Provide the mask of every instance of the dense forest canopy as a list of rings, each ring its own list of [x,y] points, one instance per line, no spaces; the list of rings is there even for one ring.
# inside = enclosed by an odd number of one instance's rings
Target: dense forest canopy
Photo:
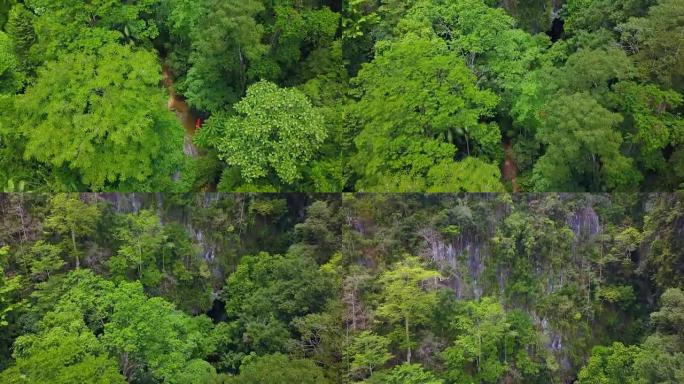
[[[0,188],[0,278],[0,383],[343,384],[684,384],[684,194],[673,192],[684,188],[684,0],[0,0]]]
[[[672,191],[684,185],[684,3],[680,0],[173,0],[94,1],[0,0],[0,183],[5,191],[319,191],[467,192],[528,191]]]
[[[0,195],[0,377],[1,383],[414,383],[419,384],[484,383],[677,384],[684,378],[684,196],[678,194],[305,195],[301,194],[10,194]]]

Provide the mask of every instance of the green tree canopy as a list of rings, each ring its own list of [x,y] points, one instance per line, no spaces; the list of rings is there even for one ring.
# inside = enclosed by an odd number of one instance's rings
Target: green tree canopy
[[[119,278],[127,277],[129,271],[134,270],[137,278],[146,286],[155,286],[159,284],[162,277],[157,265],[157,259],[162,253],[168,241],[158,216],[152,211],[144,210],[135,215],[125,215],[126,222],[117,229],[116,238],[122,243],[117,255],[109,260],[110,271]]]
[[[14,44],[8,35],[1,31],[0,32],[0,95],[7,94],[14,94],[22,85],[24,77],[20,70],[19,61],[14,52]]]
[[[46,228],[52,230],[65,238],[64,240],[70,243],[76,267],[79,268],[80,264],[79,250],[77,244],[77,238],[90,235],[95,232],[101,213],[97,205],[85,203],[78,195],[60,194],[55,194],[50,201],[50,214],[47,218],[45,224]]]
[[[322,311],[330,294],[330,282],[312,259],[292,253],[282,256],[263,252],[257,255],[243,257],[234,273],[230,275],[221,294],[226,303],[225,308],[230,321],[224,329],[225,334],[223,342],[225,345],[224,364],[236,369],[245,354],[251,351],[260,354],[283,352],[290,339],[294,338],[294,323],[297,318]]]
[[[409,364],[405,363],[396,366],[390,370],[380,372],[365,382],[369,384],[377,383],[390,384],[444,384],[444,381],[440,379],[432,372],[425,369],[419,364]]]
[[[450,52],[447,45],[436,37],[420,37],[409,33],[396,42],[383,41],[377,44],[375,60],[363,67],[356,79],[358,99],[354,106],[355,116],[360,120],[361,130],[355,141],[357,151],[349,161],[359,177],[357,189],[377,189],[384,177],[399,179],[405,177],[418,179],[425,178],[431,168],[444,162],[455,161],[457,149],[470,156],[480,155],[487,159],[495,159],[501,137],[498,126],[482,122],[484,118],[490,116],[499,99],[492,92],[480,90],[476,85],[475,77],[462,59]]]
[[[636,358],[642,351],[638,346],[626,346],[617,342],[608,347],[600,346],[594,348],[587,364],[583,367],[578,376],[578,384],[633,384],[640,383],[637,373],[634,368],[634,362]]]
[[[684,14],[684,4],[677,0],[661,0],[650,8],[647,15],[643,17],[631,18],[625,23],[620,25],[619,29],[622,33],[622,40],[634,55],[641,71],[646,77],[651,78],[668,87],[672,87],[680,91],[684,91],[684,54],[680,48],[684,42],[684,24],[680,21]]]
[[[123,2],[116,0],[99,0],[87,2],[76,0],[66,0],[58,3],[48,0],[30,0],[25,2],[28,8],[37,15],[34,22],[37,39],[37,43],[32,47],[32,55],[42,59],[53,60],[64,53],[94,53],[103,45],[113,42],[134,42],[144,44],[158,35],[158,29],[153,18],[149,17],[152,13],[157,0],[135,0]]]
[[[66,383],[85,382],[107,384],[122,384],[127,382],[118,369],[116,359],[109,356],[104,346],[84,323],[81,312],[74,308],[64,308],[62,311],[47,314],[40,322],[38,333],[21,336],[15,341],[13,357],[17,360],[14,365],[0,374],[0,381],[8,383]]]
[[[157,88],[161,79],[158,61],[151,53],[115,44],[109,44],[99,48],[96,55],[82,52],[65,55],[40,70],[37,80],[18,101],[18,113],[21,123],[19,128],[27,139],[26,156],[53,166],[55,174],[67,169],[75,173],[75,177],[62,180],[70,188],[83,188],[82,185],[96,190],[114,188],[143,190],[171,185],[171,176],[181,166],[183,129],[165,109],[162,91]]]
[[[673,384],[681,382],[684,377],[684,310],[684,293],[680,289],[672,288],[665,291],[661,297],[661,306],[659,310],[651,314],[651,322],[655,331],[641,345],[625,346],[621,343],[614,343],[609,347],[600,346],[594,348],[587,364],[583,367],[578,376],[580,384],[617,384],[621,383],[636,384],[654,383]]]
[[[291,186],[301,179],[306,166],[315,156],[319,148],[326,138],[327,134],[322,115],[314,108],[304,94],[294,89],[283,89],[270,82],[263,81],[250,86],[247,92],[247,96],[233,106],[238,115],[232,116],[218,115],[210,120],[196,140],[201,144],[214,146],[218,149],[220,157],[233,167],[238,167],[242,183],[249,184],[266,180],[278,185]]]
[[[262,2],[255,0],[202,0],[200,9],[191,8],[189,12],[183,12],[187,7],[182,2],[174,15],[178,18],[183,17],[181,26],[187,25],[191,28],[192,52],[189,59],[190,68],[184,81],[178,87],[195,108],[218,112],[229,107],[243,96],[249,81],[253,79],[261,72],[257,69],[248,71],[252,62],[257,61],[266,54],[267,46],[261,43],[265,28],[255,20],[255,16],[265,8]],[[201,12],[192,17],[192,12]]]
[[[9,252],[9,247],[4,246],[0,248],[0,329],[7,326],[8,324],[6,317],[9,313],[19,308],[20,306],[15,297],[16,294],[22,286],[22,275],[12,276],[8,276],[4,273],[7,266],[7,256]]]
[[[586,93],[578,93],[567,96],[559,96],[548,104],[540,113],[542,124],[536,136],[546,148],[545,154],[539,159],[534,169],[537,190],[551,190],[576,191],[602,189],[613,190],[621,190],[634,188],[642,177],[633,166],[633,161],[622,154],[621,149],[622,137],[615,128],[622,121],[622,117],[605,109]]]
[[[38,329],[17,339],[14,350],[17,363],[2,374],[10,378],[27,377],[15,382],[55,382],[62,383],[85,382],[124,382],[141,382],[152,380],[173,383],[188,383],[185,373],[188,369],[206,371],[207,366],[198,362],[214,351],[213,325],[207,316],[192,317],[178,310],[170,303],[159,297],[147,298],[140,282],[115,284],[87,270],[78,270],[71,273],[54,285],[48,287],[46,307],[50,307],[40,321]]]
[[[110,299],[114,305],[114,309],[104,326],[104,333],[101,340],[113,356],[117,356],[122,371],[127,378],[141,378],[149,374],[157,380],[173,383],[180,382],[177,378],[182,376],[187,367],[195,366],[197,361],[212,352],[215,347],[210,336],[213,326],[209,318],[204,316],[192,317],[174,308],[172,304],[161,298],[146,298],[140,283],[131,283],[123,282],[112,293]]]
[[[388,352],[388,347],[391,341],[387,338],[382,336],[376,335],[369,331],[364,331],[354,337],[349,347],[345,352],[351,361],[351,374],[355,376],[362,376],[366,374],[372,376],[374,371],[382,367],[388,361],[392,358],[392,354]]]
[[[230,384],[259,384],[263,383],[284,384],[296,383],[309,384],[326,384],[331,382],[325,376],[323,371],[310,360],[296,358],[292,359],[285,355],[281,354],[270,354],[272,355],[258,356],[252,355],[247,358],[240,369],[240,375],[235,377],[229,377],[226,382]]]
[[[417,257],[407,257],[406,259],[398,263],[391,269],[381,275],[379,281],[382,287],[383,299],[377,310],[377,315],[385,321],[399,328],[398,334],[403,335],[403,339],[400,343],[402,347],[406,349],[406,363],[411,364],[412,348],[415,341],[411,341],[411,332],[421,325],[427,322],[433,309],[437,302],[437,296],[434,290],[424,289],[422,285],[429,279],[435,279],[440,276],[439,272],[424,268]]]
[[[533,377],[538,371],[538,366],[531,358],[527,350],[536,345],[536,336],[532,328],[531,322],[515,313],[507,313],[496,299],[488,297],[478,302],[466,302],[454,321],[455,330],[459,333],[453,345],[445,349],[442,354],[447,366],[447,377],[455,382],[465,382],[496,383],[514,373],[523,376]]]

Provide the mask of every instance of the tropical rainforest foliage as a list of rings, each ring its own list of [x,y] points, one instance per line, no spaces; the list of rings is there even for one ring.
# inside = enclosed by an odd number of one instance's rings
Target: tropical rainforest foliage
[[[684,22],[684,3],[680,0],[213,0],[63,0],[0,0],[0,183],[6,191],[36,190],[59,191],[343,191],[445,192],[500,191],[671,191],[684,186]],[[184,104],[180,123],[167,108],[165,97]]]
[[[419,195],[189,194],[7,194],[0,197],[0,383],[413,383],[417,384],[484,383],[677,384],[684,379],[684,199],[681,194],[571,194]]]

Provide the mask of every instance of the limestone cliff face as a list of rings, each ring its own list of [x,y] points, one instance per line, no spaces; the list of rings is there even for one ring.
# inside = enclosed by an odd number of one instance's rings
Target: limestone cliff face
[[[402,233],[401,239],[408,247],[401,250],[374,249],[366,255],[379,260],[378,253],[388,252],[387,257],[404,252],[420,255],[429,264],[437,267],[442,273],[440,284],[451,289],[458,300],[470,300],[493,295],[499,297],[507,308],[515,308],[527,312],[544,338],[545,347],[555,356],[559,368],[570,380],[578,362],[573,360],[578,336],[575,329],[567,324],[590,318],[592,312],[561,308],[589,308],[596,292],[596,271],[592,271],[597,256],[604,248],[602,242],[610,238],[610,227],[616,224],[613,218],[605,217],[611,204],[609,196],[597,195],[560,194],[551,199],[546,195],[523,194],[512,196],[513,203],[497,200],[485,195],[466,195],[459,197],[448,197],[439,202],[414,197],[406,199],[414,211],[402,206],[399,222],[370,221],[367,215],[349,216],[348,230],[354,231],[362,238],[376,240],[380,249],[397,242],[379,234]],[[522,275],[536,282],[533,289],[536,302],[528,302],[525,293],[517,287]],[[572,293],[575,304],[566,306],[570,291],[579,293]],[[538,303],[548,300],[556,303],[546,307]],[[394,217],[394,212],[383,211],[383,216]],[[557,235],[558,243],[547,243]],[[418,212],[416,219],[411,216],[412,212]],[[408,234],[406,225],[413,226]],[[427,216],[423,210],[430,210]]]
[[[206,236],[206,232],[211,229],[199,226],[191,220],[188,211],[198,207],[208,208],[213,202],[221,200],[221,195],[214,193],[198,194],[196,203],[197,207],[189,206],[184,209],[177,209],[167,213],[164,209],[164,194],[160,193],[151,194],[149,193],[104,193],[100,194],[82,194],[84,199],[92,201],[107,201],[111,204],[115,212],[122,214],[137,213],[142,209],[155,210],[161,221],[171,220],[183,226],[194,242],[201,248],[203,257],[207,262],[215,259],[217,249],[218,245],[211,241],[211,236]]]
[[[457,236],[445,236],[437,228],[427,227],[420,229],[416,234],[422,241],[419,252],[426,260],[434,262],[449,278],[448,284],[454,289],[457,297],[466,299],[471,298],[479,298],[483,293],[482,276],[486,269],[486,263],[492,255],[491,242],[502,225],[509,212],[504,209],[493,212],[494,224],[486,228],[484,233],[464,225]],[[601,219],[591,203],[587,202],[583,205],[576,207],[567,214],[562,223],[572,232],[573,236],[570,252],[574,255],[582,244],[592,242],[597,237],[601,235],[603,229]],[[505,281],[505,272],[497,272],[498,279],[497,287],[488,287],[486,293],[497,293],[492,291],[498,289],[502,292]],[[370,224],[355,220],[359,228]],[[545,271],[539,270],[540,275]],[[530,204],[536,203],[533,199]],[[459,209],[468,209],[461,206]]]

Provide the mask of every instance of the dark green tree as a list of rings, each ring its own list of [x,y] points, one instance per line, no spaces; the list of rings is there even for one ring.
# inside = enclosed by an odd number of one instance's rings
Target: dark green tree
[[[621,153],[622,138],[616,127],[622,121],[622,117],[605,109],[586,93],[577,93],[569,96],[560,96],[548,104],[540,113],[542,123],[536,136],[545,147],[545,153],[534,166],[535,188],[542,191],[631,190],[637,186],[642,177],[634,167],[632,160]]]
[[[310,360],[304,359],[291,358],[282,354],[272,354],[270,355],[261,356],[251,355],[246,358],[240,369],[240,375],[226,378],[226,382],[230,384],[258,384],[266,382],[276,384],[287,384],[295,382],[305,384],[326,384],[331,382],[325,376],[324,372]]]
[[[188,23],[194,28],[191,34],[193,51],[190,57],[190,68],[184,82],[179,85],[179,90],[187,97],[190,104],[196,108],[217,112],[229,107],[243,96],[250,81],[259,76],[265,70],[267,74],[269,69],[251,68],[250,64],[257,62],[267,53],[267,46],[261,42],[264,35],[264,27],[255,20],[256,15],[265,9],[261,1],[253,0],[202,0],[200,9],[202,13],[198,18],[202,23]]]
[[[21,3],[14,5],[9,13],[7,22],[5,29],[12,40],[15,51],[23,58],[27,56],[30,49],[36,40],[36,37],[33,24],[35,16]]]
[[[363,68],[356,79],[358,99],[353,108],[362,128],[355,140],[356,152],[350,160],[358,179],[356,186],[358,190],[382,190],[386,191],[423,190],[437,185],[429,185],[423,180],[434,166],[454,163],[458,150],[469,156],[482,155],[484,160],[496,158],[497,149],[501,139],[499,129],[496,125],[483,122],[483,118],[490,116],[499,99],[491,92],[478,89],[474,77],[461,58],[450,53],[446,44],[435,36],[421,37],[410,34],[394,42],[380,42],[376,48],[377,54],[373,62]],[[409,187],[401,186],[407,182],[415,183]],[[444,181],[443,176],[433,181]]]

